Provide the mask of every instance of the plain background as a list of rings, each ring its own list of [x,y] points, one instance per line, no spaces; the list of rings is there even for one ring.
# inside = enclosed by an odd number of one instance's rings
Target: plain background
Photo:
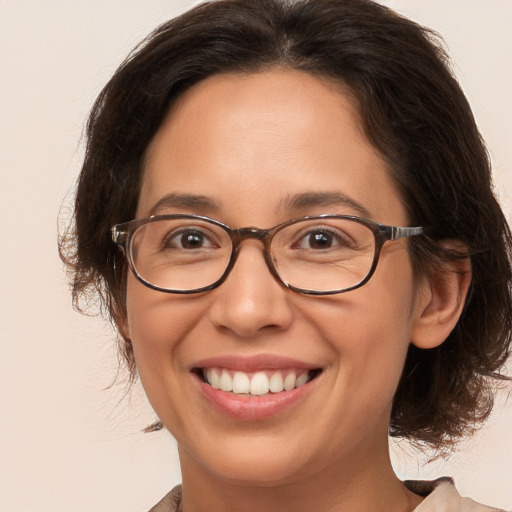
[[[82,157],[81,134],[85,117],[97,93],[132,47],[154,27],[193,4],[184,0],[0,0],[0,177],[0,512],[131,512],[146,510],[181,479],[174,442],[168,433],[141,434],[140,429],[155,419],[138,386],[129,398],[124,396],[122,384],[107,389],[117,373],[117,361],[112,332],[101,319],[84,317],[73,312],[56,246],[57,218],[65,197],[69,201]],[[441,32],[455,62],[455,70],[469,98],[492,153],[497,189],[510,219],[512,200],[511,150],[512,116],[512,2],[508,0],[381,0],[414,19]],[[401,477],[426,478],[448,474],[456,477],[460,491],[480,501],[512,509],[512,406],[509,387],[500,393],[496,411],[487,425],[449,461],[424,466],[424,460],[410,455],[403,443],[393,449],[396,468]]]

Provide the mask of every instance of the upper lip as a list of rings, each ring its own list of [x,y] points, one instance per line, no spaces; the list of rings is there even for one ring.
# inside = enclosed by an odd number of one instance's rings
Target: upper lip
[[[296,359],[283,356],[267,354],[260,354],[251,356],[231,355],[218,356],[204,359],[198,361],[192,365],[192,369],[197,368],[222,368],[247,372],[255,372],[265,370],[276,370],[289,368],[309,370],[318,369],[320,365],[316,365]]]

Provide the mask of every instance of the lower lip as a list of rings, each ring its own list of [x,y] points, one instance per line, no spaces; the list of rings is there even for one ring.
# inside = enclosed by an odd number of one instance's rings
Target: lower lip
[[[259,421],[271,418],[284,412],[301,402],[312,389],[318,377],[293,390],[252,397],[237,394],[216,389],[200,380],[198,380],[201,391],[206,398],[215,410],[226,416],[243,421]]]

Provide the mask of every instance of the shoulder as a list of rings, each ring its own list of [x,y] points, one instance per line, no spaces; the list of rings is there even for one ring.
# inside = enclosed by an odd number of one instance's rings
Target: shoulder
[[[453,480],[446,477],[431,481],[410,481],[404,482],[409,489],[421,496],[425,496],[425,500],[412,512],[506,512],[501,509],[495,508],[480,504],[469,498],[461,497],[454,485]]]
[[[155,505],[147,512],[179,512],[180,508],[181,501],[182,489],[181,484],[175,487],[167,494]]]

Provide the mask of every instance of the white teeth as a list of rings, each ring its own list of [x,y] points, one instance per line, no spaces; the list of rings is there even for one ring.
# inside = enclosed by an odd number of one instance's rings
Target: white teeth
[[[298,376],[296,380],[295,387],[299,387],[305,384],[308,380],[309,375],[308,372],[304,372]]]
[[[296,376],[295,372],[292,372],[288,374],[284,380],[284,385],[283,383],[284,390],[289,391],[295,388],[296,384]]]
[[[266,395],[269,391],[269,380],[265,373],[261,372],[254,374],[250,383],[250,393],[253,395]]]
[[[269,383],[269,387],[270,391],[274,393],[281,392],[284,390],[282,373],[278,372],[275,372],[271,377]]]
[[[239,394],[250,393],[250,381],[248,376],[244,373],[240,372],[235,372],[233,379],[233,392]]]
[[[220,387],[220,378],[218,373],[214,368],[211,372],[210,378],[212,387],[215,389],[219,389]]]
[[[230,375],[227,371],[222,371],[222,374],[220,380],[220,389],[227,392],[232,391],[233,387],[233,380]]]
[[[261,371],[251,375],[252,377],[245,373],[240,371],[236,372],[232,375],[229,370],[224,370],[216,368],[210,368],[203,371],[204,379],[215,389],[219,389],[226,392],[232,392],[236,394],[246,394],[256,396],[261,396],[270,393],[277,393],[285,391],[289,391],[304,385],[310,380],[310,372],[306,370],[298,375],[295,371],[289,371],[283,379],[283,371],[276,371],[272,373]]]

